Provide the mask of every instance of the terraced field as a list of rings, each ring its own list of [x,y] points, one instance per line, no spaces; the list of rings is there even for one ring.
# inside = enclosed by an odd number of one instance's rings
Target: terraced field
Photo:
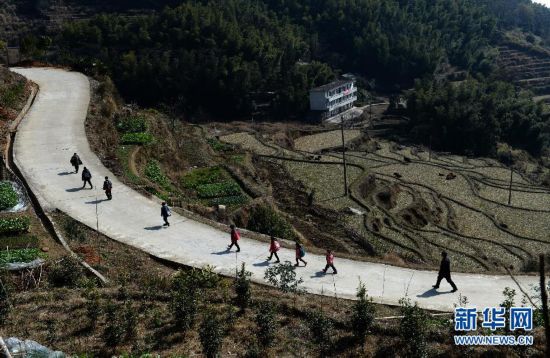
[[[297,141],[300,145],[300,151],[280,148],[263,140],[260,146],[246,144],[251,142],[250,137],[242,145],[260,155],[269,153],[267,159],[282,164],[290,175],[310,190],[315,189],[315,204],[346,213],[350,207],[362,211],[364,215],[342,214],[341,218],[370,244],[379,256],[397,255],[408,262],[436,265],[439,259],[439,252],[444,249],[451,253],[457,269],[476,272],[497,271],[524,272],[534,270],[538,253],[550,252],[550,189],[531,184],[526,173],[512,172],[511,202],[508,206],[511,170],[492,159],[480,158],[474,159],[453,155],[435,154],[431,156],[417,148],[399,146],[389,141],[378,141],[373,145],[366,140],[347,151],[349,196],[344,196],[342,155],[337,152],[324,153],[321,159],[303,150],[309,140],[319,139],[309,136]],[[348,251],[353,254],[368,255],[361,246],[347,245]]]
[[[546,53],[541,53],[533,51],[528,51],[520,48],[516,48],[509,46],[500,46],[499,53],[498,64],[517,85],[530,90],[535,94],[537,99],[546,101],[550,101],[550,52]]]

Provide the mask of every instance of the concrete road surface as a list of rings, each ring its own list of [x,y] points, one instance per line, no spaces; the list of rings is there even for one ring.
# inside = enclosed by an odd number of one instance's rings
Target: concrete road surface
[[[15,163],[46,210],[59,209],[79,221],[93,228],[98,227],[100,232],[113,239],[132,246],[160,258],[195,267],[212,265],[219,274],[234,276],[236,267],[243,261],[252,273],[254,282],[264,283],[263,276],[267,266],[268,244],[244,238],[240,242],[242,251],[238,254],[225,252],[229,239],[228,233],[176,214],[170,218],[170,228],[161,228],[160,202],[146,198],[122,184],[102,164],[96,155],[90,150],[85,133],[84,123],[90,99],[90,86],[87,77],[79,73],[49,68],[20,68],[12,69],[38,84],[40,89],[35,102],[19,127],[14,146]],[[451,287],[444,281],[438,291],[430,289],[437,276],[436,272],[407,269],[376,263],[359,262],[336,258],[337,275],[323,274],[321,270],[325,264],[325,257],[310,254],[305,257],[309,266],[297,268],[298,275],[303,278],[303,287],[310,293],[354,299],[359,279],[366,283],[368,293],[376,302],[396,305],[405,295],[425,308],[450,312],[459,299],[459,294],[466,296],[471,304],[479,308],[497,305],[503,300],[502,292],[505,287],[517,288],[516,283],[508,276],[472,274],[454,274],[454,280],[459,288],[458,293],[450,293]],[[68,160],[75,151],[79,154],[85,166],[91,170],[94,189],[81,189],[80,174],[74,174]],[[109,176],[113,183],[113,201],[107,201],[101,188],[104,176]],[[537,283],[537,277],[517,276],[518,280],[526,290]],[[279,254],[282,260],[294,261],[294,250],[282,249]]]

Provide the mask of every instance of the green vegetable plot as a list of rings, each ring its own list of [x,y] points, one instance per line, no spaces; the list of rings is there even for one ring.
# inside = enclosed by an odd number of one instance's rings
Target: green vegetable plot
[[[11,182],[7,181],[0,181],[0,210],[5,210],[14,207],[18,202],[18,195],[15,191]]]

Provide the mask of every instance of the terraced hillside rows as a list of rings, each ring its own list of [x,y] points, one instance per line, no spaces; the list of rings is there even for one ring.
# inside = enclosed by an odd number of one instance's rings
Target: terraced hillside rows
[[[319,151],[317,139],[313,136],[300,141],[300,150],[282,148],[250,134],[241,134],[242,147],[284,167],[293,178],[315,193],[315,204],[341,212],[340,218],[356,233],[353,239],[343,238],[337,250],[366,255],[373,251],[382,258],[398,257],[410,263],[437,265],[441,249],[450,252],[457,268],[464,271],[502,271],[523,272],[535,270],[538,253],[550,251],[550,189],[532,184],[528,178],[529,174],[512,173],[511,205],[508,204],[510,169],[491,159],[482,158],[474,159],[453,155],[434,154],[430,156],[419,148],[401,146],[388,141],[362,139],[353,143],[347,153],[350,196],[344,196],[342,154],[337,152],[309,153],[303,150],[309,139]],[[364,214],[349,214],[349,208],[354,208]],[[237,143],[236,136],[230,136],[231,143]]]
[[[550,100],[550,51],[547,53],[536,51],[529,51],[524,49],[516,48],[509,46],[500,46],[499,51],[498,66],[503,69],[508,77],[518,85],[522,87],[530,90],[539,98],[543,100]]]

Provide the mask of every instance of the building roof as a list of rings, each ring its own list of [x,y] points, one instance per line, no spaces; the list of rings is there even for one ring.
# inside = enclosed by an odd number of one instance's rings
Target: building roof
[[[327,84],[317,87],[311,89],[310,91],[313,92],[325,92],[339,87],[346,84],[353,83],[353,81],[351,80],[338,80]]]

